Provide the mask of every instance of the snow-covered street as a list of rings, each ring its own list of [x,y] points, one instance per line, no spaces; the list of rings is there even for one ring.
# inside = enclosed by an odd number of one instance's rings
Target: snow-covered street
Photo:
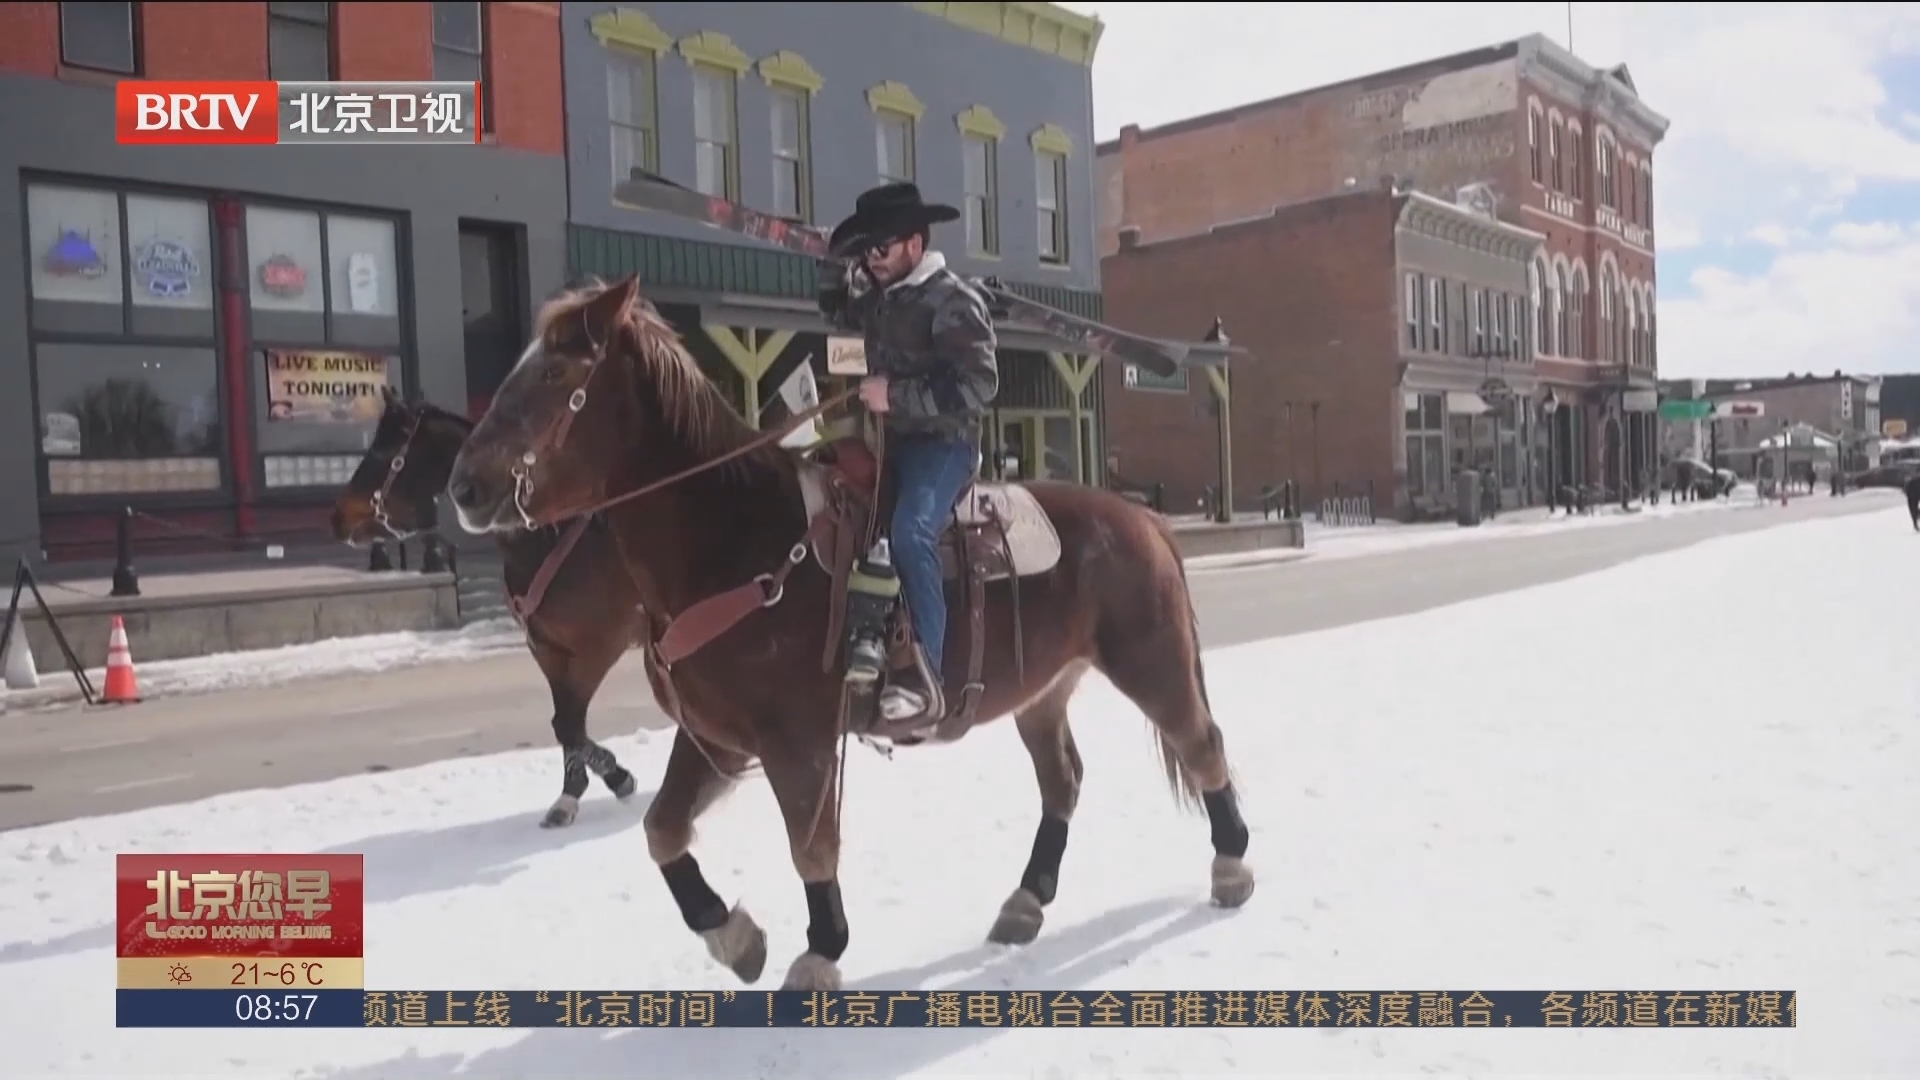
[[[1124,1076],[1188,1074],[1902,1074],[1920,1069],[1920,736],[1920,697],[1901,600],[1920,591],[1920,538],[1892,508],[1731,536],[1562,582],[1412,615],[1209,652],[1207,678],[1245,798],[1260,889],[1240,912],[1207,906],[1207,825],[1167,799],[1144,721],[1106,684],[1090,679],[1074,708],[1087,777],[1056,900],[1038,942],[1017,951],[984,946],[984,932],[1024,865],[1038,810],[1031,769],[1010,722],[980,730],[955,747],[851,759],[842,876],[853,940],[842,966],[854,988],[1207,989],[1795,988],[1803,995],[1798,1029],[1775,1031],[886,1031],[829,1035],[796,1031],[120,1031],[113,1029],[112,856],[121,851],[363,851],[368,868],[367,979],[372,988],[735,988],[682,923],[644,848],[639,819],[665,758],[665,737],[608,740],[644,785],[635,802],[588,801],[575,829],[549,833],[531,824],[554,794],[553,752],[543,748],[0,833],[0,990],[7,1076],[501,1077]],[[706,815],[695,851],[719,891],[748,905],[772,936],[766,988],[804,946],[805,908],[771,796],[757,779]]]

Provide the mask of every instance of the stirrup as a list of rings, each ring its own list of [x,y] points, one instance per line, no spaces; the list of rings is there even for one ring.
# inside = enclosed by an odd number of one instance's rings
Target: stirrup
[[[881,716],[888,723],[897,723],[917,718],[932,722],[938,718],[931,716],[931,697],[915,689],[897,685],[889,685],[882,691],[877,705]]]

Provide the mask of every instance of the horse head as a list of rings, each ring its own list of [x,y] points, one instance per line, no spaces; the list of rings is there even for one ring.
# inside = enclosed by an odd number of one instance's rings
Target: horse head
[[[384,406],[370,446],[335,504],[331,518],[335,538],[357,547],[383,537],[403,540],[437,525],[436,497],[445,489],[456,456],[472,425],[463,417],[422,401],[406,402],[389,387],[383,389]]]
[[[651,483],[721,457],[747,442],[754,434],[698,366],[671,326],[640,295],[632,277],[610,285],[590,285],[561,295],[542,308],[535,335],[459,453],[447,486],[464,528],[475,533],[540,527],[599,510]]]

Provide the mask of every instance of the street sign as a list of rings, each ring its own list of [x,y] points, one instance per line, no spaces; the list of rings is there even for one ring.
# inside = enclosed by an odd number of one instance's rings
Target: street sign
[[[1689,421],[1705,419],[1714,413],[1714,403],[1708,401],[1692,400],[1669,400],[1659,403],[1659,415],[1663,420]]]
[[[1717,419],[1749,419],[1762,417],[1765,413],[1764,402],[1754,401],[1726,401],[1716,403],[1713,416]]]
[[[1899,438],[1904,437],[1908,429],[1907,422],[1903,419],[1887,419],[1882,422],[1882,435],[1888,438]]]

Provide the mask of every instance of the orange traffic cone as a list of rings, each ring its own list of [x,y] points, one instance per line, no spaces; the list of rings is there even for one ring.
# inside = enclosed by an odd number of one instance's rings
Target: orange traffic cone
[[[140,701],[136,685],[135,675],[123,621],[121,615],[115,614],[112,620],[102,701],[106,703],[136,703]]]

